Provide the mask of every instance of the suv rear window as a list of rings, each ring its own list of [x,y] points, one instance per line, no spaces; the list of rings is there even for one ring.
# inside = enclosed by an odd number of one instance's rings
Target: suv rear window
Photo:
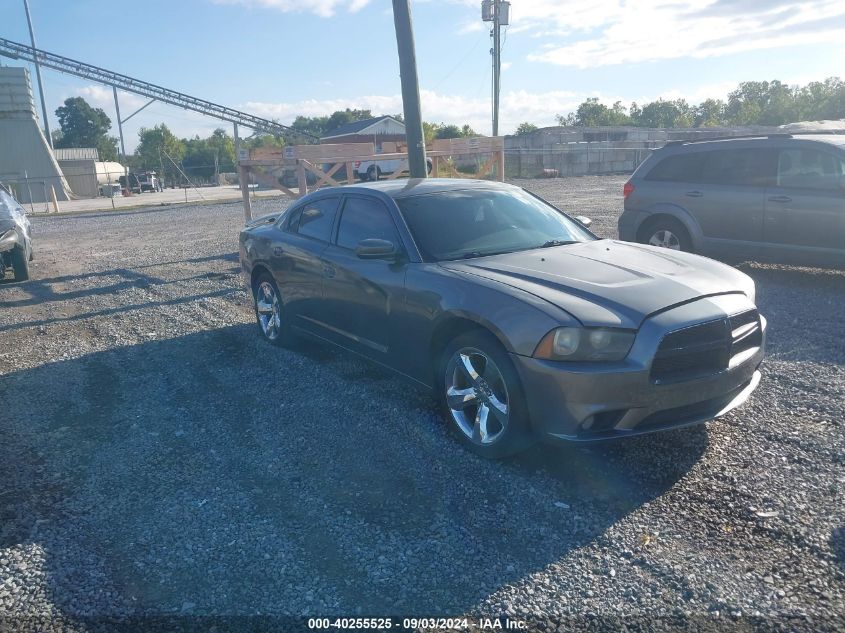
[[[694,183],[699,181],[705,157],[704,153],[699,152],[695,153],[680,154],[668,156],[660,161],[644,178],[648,181]]]
[[[777,162],[777,149],[748,149],[720,150],[708,152],[699,182],[711,184],[751,186],[764,187],[770,185],[774,180]]]

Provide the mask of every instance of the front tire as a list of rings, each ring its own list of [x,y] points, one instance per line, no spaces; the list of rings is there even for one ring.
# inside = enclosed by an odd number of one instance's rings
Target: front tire
[[[286,317],[281,295],[273,277],[268,273],[262,273],[255,282],[253,289],[254,308],[258,327],[263,339],[277,346],[286,346],[291,344],[294,338],[289,324]]]
[[[444,415],[461,442],[474,453],[489,459],[498,459],[515,454],[529,447],[534,441],[530,427],[526,403],[519,377],[507,352],[493,335],[483,330],[473,330],[457,337],[448,344],[439,363],[437,389]]]
[[[13,249],[11,253],[11,265],[14,272],[15,281],[26,281],[30,279],[29,262],[26,254],[24,248],[19,246]]]
[[[688,252],[692,252],[692,243],[688,232],[681,222],[673,218],[657,218],[647,223],[643,226],[638,235],[638,241],[644,244]]]

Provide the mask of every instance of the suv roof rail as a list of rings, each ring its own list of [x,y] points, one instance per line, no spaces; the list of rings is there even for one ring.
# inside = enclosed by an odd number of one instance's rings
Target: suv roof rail
[[[706,138],[673,140],[667,141],[664,146],[688,144],[715,141],[738,139],[767,138],[793,138],[793,133],[761,133],[759,134],[751,134],[728,136],[710,137]]]

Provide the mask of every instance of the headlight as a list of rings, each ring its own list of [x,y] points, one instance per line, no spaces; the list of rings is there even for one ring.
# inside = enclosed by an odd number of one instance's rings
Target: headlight
[[[636,337],[636,331],[611,328],[596,328],[562,327],[551,331],[541,340],[534,352],[536,358],[561,361],[612,361],[625,359]]]

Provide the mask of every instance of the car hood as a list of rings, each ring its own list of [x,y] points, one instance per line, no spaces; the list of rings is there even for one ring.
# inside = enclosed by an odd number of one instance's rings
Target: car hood
[[[456,272],[488,278],[531,293],[566,311],[585,325],[637,328],[649,315],[701,297],[749,290],[753,286],[750,278],[730,266],[696,255],[654,247],[611,240],[598,240],[590,242],[443,263],[443,267]]]

